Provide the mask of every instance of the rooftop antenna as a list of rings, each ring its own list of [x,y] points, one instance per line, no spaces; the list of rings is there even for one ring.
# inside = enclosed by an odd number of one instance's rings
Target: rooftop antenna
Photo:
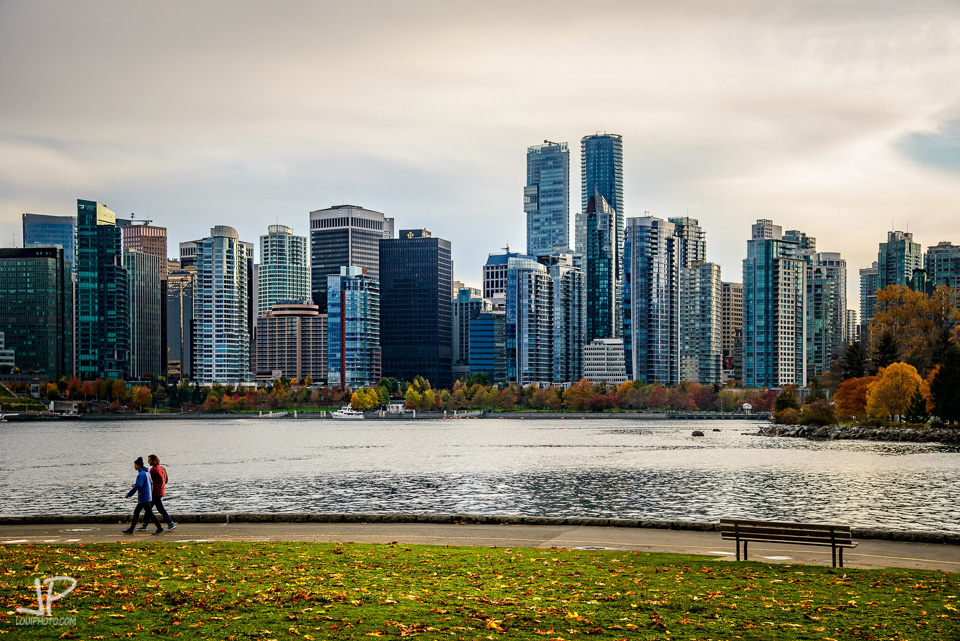
[[[509,244],[506,245],[506,246],[501,249],[503,249],[505,253],[509,253]]]

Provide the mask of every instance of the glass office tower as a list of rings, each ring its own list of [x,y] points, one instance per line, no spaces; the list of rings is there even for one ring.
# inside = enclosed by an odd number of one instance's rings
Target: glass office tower
[[[56,246],[62,248],[64,252],[64,260],[71,265],[71,270],[76,271],[75,261],[77,240],[77,218],[73,216],[58,216],[24,213],[22,219],[23,244],[24,248],[43,246]]]
[[[541,145],[530,146],[527,150],[527,181],[524,190],[524,210],[527,216],[527,255],[540,256],[563,251],[569,248],[569,217],[570,213],[569,152],[567,143],[554,143],[546,141]]]
[[[365,269],[355,266],[341,267],[339,274],[327,276],[328,323],[327,342],[328,350],[327,373],[328,385],[354,389],[377,383],[381,376],[380,319],[380,297],[379,282],[370,276]]]
[[[586,301],[587,308],[585,341],[589,342],[596,338],[612,338],[621,337],[623,328],[622,273],[622,253],[617,245],[617,220],[619,215],[598,191],[590,198],[585,212],[577,217],[578,252],[582,255],[586,281]]]

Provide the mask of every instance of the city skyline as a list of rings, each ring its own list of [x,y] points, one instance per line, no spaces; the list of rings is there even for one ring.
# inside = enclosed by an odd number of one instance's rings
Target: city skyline
[[[98,2],[46,11],[42,3],[0,6],[0,79],[9,90],[0,131],[0,235],[20,245],[21,214],[72,215],[77,197],[103,202],[125,219],[133,212],[168,228],[172,242],[196,238],[214,224],[231,224],[243,239],[254,242],[273,221],[306,235],[310,211],[348,202],[394,217],[403,227],[426,227],[451,240],[457,280],[477,286],[485,255],[507,244],[520,249],[526,241],[522,194],[526,148],[547,139],[571,144],[599,130],[623,135],[626,216],[697,217],[711,240],[707,259],[721,265],[723,281],[738,281],[751,223],[763,217],[818,238],[825,250],[842,252],[851,271],[869,266],[889,229],[911,231],[923,249],[960,238],[956,193],[960,185],[960,107],[950,87],[960,69],[959,8],[953,2],[798,4],[774,8],[760,2],[686,3],[654,10],[607,2],[599,12],[564,4],[545,14],[533,3],[452,8],[440,12],[427,2],[397,8],[372,2],[352,7],[273,7],[236,3],[229,12],[210,7],[138,7]],[[557,48],[533,78],[525,70],[543,55],[542,45],[520,35],[532,23],[570,45]],[[309,37],[318,24],[343,25],[353,44]],[[111,34],[75,47],[69,34],[87,27]],[[849,306],[856,307],[858,283],[848,279]],[[570,82],[572,77],[589,78],[590,91]],[[572,158],[570,173],[576,177],[580,158]]]

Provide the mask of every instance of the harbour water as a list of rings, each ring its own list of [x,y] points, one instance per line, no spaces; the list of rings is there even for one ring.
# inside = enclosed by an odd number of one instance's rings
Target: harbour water
[[[0,424],[0,516],[60,513],[109,514],[131,510],[133,501],[121,498],[135,478],[133,459],[157,453],[171,476],[166,501],[169,512],[344,512],[466,513],[565,517],[572,516],[714,521],[722,517],[831,522],[863,527],[960,533],[960,448],[936,444],[857,441],[813,441],[755,436],[758,421],[516,420],[339,421],[313,418],[264,420],[251,418],[230,420],[106,421],[12,423]],[[704,437],[692,437],[692,430],[704,431]]]

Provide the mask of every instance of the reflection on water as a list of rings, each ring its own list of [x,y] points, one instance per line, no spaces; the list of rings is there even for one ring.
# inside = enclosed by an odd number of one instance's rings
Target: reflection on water
[[[187,420],[38,423],[8,423],[0,426],[0,515],[116,513],[133,507],[120,496],[134,480],[133,459],[157,453],[170,474],[167,508],[175,512],[374,512],[469,513],[545,516],[579,516],[709,521],[730,516],[762,519],[840,522],[856,526],[960,532],[960,454],[955,447],[927,444],[781,439],[752,436],[758,425],[751,421],[687,422],[504,420],[450,421],[352,422],[312,419],[252,420]],[[694,428],[705,432],[705,437],[691,437]]]

